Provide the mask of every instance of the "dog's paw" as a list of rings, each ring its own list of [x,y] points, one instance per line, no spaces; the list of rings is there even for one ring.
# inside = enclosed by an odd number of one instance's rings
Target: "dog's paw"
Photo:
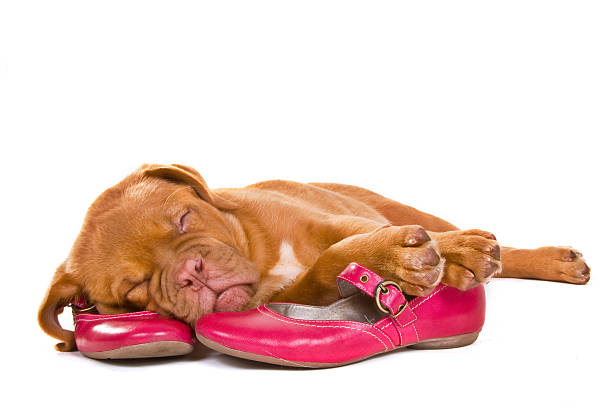
[[[501,271],[501,250],[494,235],[485,231],[473,229],[474,230],[444,232],[435,235],[442,256],[446,261],[442,281],[443,283],[461,290],[467,290],[479,284],[484,283]]]
[[[535,250],[544,258],[548,258],[550,262],[548,266],[548,272],[547,277],[551,280],[561,281],[576,284],[586,284],[590,279],[590,269],[582,255],[579,251],[570,247],[543,247]]]
[[[380,239],[378,245],[383,246],[377,249],[383,252],[383,256],[378,259],[377,270],[387,279],[397,282],[407,294],[421,296],[429,294],[442,279],[444,260],[441,255],[436,241],[431,239],[427,232],[421,226],[391,226],[380,229],[375,236]]]

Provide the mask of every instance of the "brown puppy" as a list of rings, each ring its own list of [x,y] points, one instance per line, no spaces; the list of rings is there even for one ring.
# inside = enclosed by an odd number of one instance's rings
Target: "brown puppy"
[[[116,313],[147,309],[192,323],[203,315],[215,311],[237,311],[275,300],[318,305],[331,303],[338,298],[334,277],[349,263],[354,261],[371,268],[385,278],[398,282],[409,295],[426,295],[440,282],[462,289],[468,289],[495,276],[542,279],[584,284],[589,280],[589,269],[579,252],[566,247],[547,247],[531,250],[500,248],[492,234],[479,230],[460,231],[448,222],[359,187],[336,184],[306,184],[284,181],[269,181],[238,189],[210,190],[198,172],[187,166],[143,165],[140,169],[100,195],[89,209],[82,228],[67,259],[57,270],[39,313],[39,323],[45,332],[63,341],[57,348],[63,351],[75,350],[74,335],[59,325],[57,315],[73,298],[84,297],[102,313]]]

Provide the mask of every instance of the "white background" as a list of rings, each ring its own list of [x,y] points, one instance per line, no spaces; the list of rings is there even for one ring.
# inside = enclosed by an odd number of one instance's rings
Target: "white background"
[[[306,1],[103,1],[0,1],[0,100],[2,256],[2,403],[45,410],[299,410],[497,410],[609,410],[610,339],[609,194],[612,98],[612,17],[610,1]],[[347,367],[310,371],[271,368],[206,352],[172,361],[102,362],[53,351],[53,340],[39,331],[35,314],[54,271],[68,253],[89,204],[102,191],[145,162],[182,163],[198,168],[212,187],[240,186],[269,178],[350,183],[367,187],[468,228],[491,229],[503,244],[512,246],[571,245],[583,251],[593,271],[587,287],[534,281],[496,280],[487,286],[488,308],[486,325],[478,341],[470,347],[441,351],[400,351]]]

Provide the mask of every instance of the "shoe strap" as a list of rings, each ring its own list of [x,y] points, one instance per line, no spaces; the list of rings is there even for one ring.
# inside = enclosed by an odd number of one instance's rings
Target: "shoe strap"
[[[405,326],[415,321],[416,317],[409,307],[406,297],[400,287],[396,283],[387,281],[369,269],[352,261],[337,277],[337,284],[341,296],[346,297],[354,294],[360,291],[376,299],[379,309],[384,312],[389,314],[400,326]]]

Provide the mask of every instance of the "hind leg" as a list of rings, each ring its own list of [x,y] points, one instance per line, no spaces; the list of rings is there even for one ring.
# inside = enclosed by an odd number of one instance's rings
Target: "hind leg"
[[[580,252],[570,247],[543,247],[535,249],[517,249],[508,247],[504,247],[501,254],[502,256],[503,270],[495,277],[508,278],[515,278],[534,279],[564,282],[578,284],[586,284],[590,278],[590,269],[585,260]]]
[[[535,279],[579,284],[586,284],[590,278],[590,269],[579,251],[568,247],[543,247],[536,249],[518,249],[507,247],[500,248],[493,235],[488,232],[473,229],[464,231],[452,231],[441,233],[430,233],[431,238],[437,241],[441,255],[446,261],[442,283],[463,290],[467,290],[481,283],[485,283],[493,277],[508,278]]]
[[[446,260],[445,273],[442,282],[451,286],[465,290],[484,282],[493,277],[505,277],[559,281],[584,285],[589,279],[590,270],[579,252],[567,247],[546,247],[535,249],[500,248],[492,234],[479,230],[459,230],[451,223],[363,188],[347,185],[327,183],[314,183],[314,185],[360,200],[373,208],[385,217],[392,225],[419,225],[425,228],[431,237],[438,242],[442,257]]]

